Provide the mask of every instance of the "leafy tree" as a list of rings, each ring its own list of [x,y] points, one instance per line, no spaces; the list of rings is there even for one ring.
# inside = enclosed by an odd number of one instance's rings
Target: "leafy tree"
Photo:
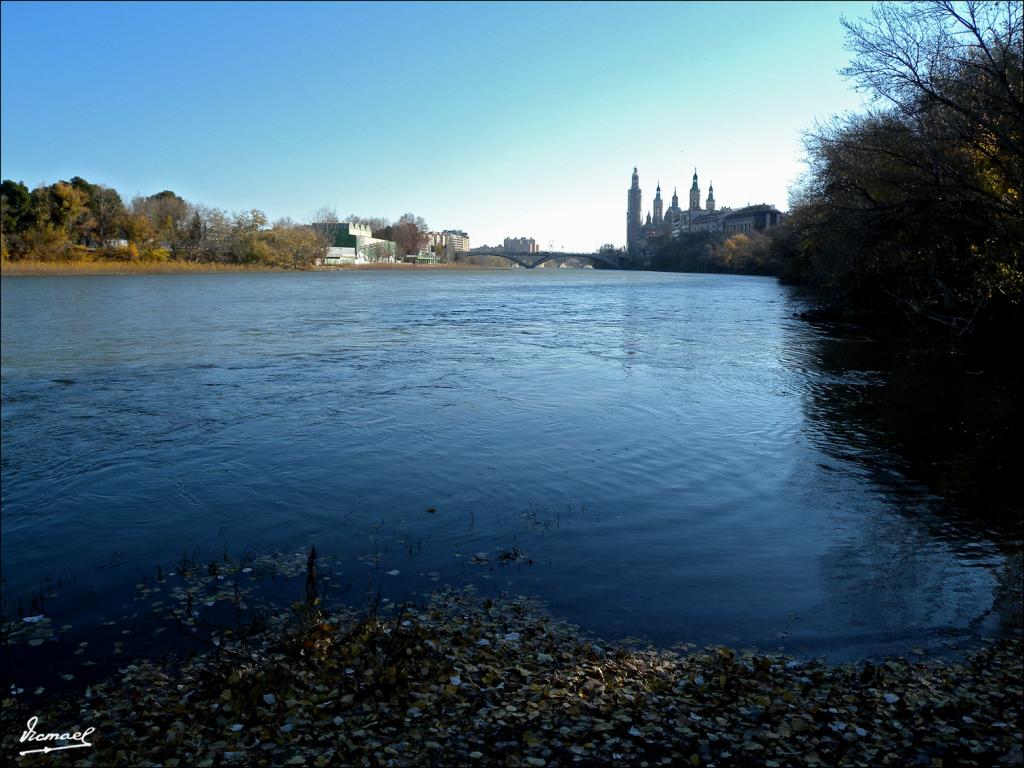
[[[141,213],[130,213],[123,218],[123,230],[130,246],[134,247],[136,255],[140,252],[147,252],[157,247],[156,240],[158,235],[155,227],[149,218]]]
[[[126,210],[120,195],[114,189],[75,176],[69,182],[61,181],[29,191],[23,183],[5,180],[0,188],[2,208],[2,258],[25,258],[43,260],[64,260],[90,258],[139,261],[159,261],[174,257],[197,261],[262,264],[291,268],[308,268],[325,255],[327,242],[310,228],[298,226],[289,219],[282,219],[269,226],[266,214],[256,209],[230,214],[220,209],[192,205],[168,189],[153,196],[136,196]],[[122,235],[129,243],[123,248],[110,243]]]
[[[424,219],[411,213],[406,213],[401,216],[396,224],[391,227],[391,237],[386,239],[393,240],[396,244],[396,252],[399,257],[418,254],[421,248],[427,244],[429,229]]]
[[[37,213],[37,223],[41,224],[45,222],[62,229],[69,234],[81,231],[89,213],[87,204],[88,196],[85,191],[66,182],[60,181],[48,187],[42,187],[32,192]]]
[[[104,245],[111,239],[115,238],[121,229],[126,211],[121,197],[115,190],[97,184],[93,189],[88,205],[92,215],[95,238],[98,245]]]
[[[270,262],[277,266],[289,268],[305,268],[311,266],[326,255],[327,241],[311,228],[280,223],[258,235],[266,246]]]
[[[191,261],[199,261],[203,254],[204,242],[206,238],[206,226],[199,209],[190,205],[188,217],[181,228],[179,237],[176,242],[177,247],[176,256]]]
[[[2,217],[2,229],[5,234],[19,233],[28,227],[31,221],[31,195],[24,182],[15,182],[11,180],[4,180],[0,186],[0,217]]]
[[[189,214],[189,205],[185,200],[170,190],[166,190],[148,197],[137,197],[132,200],[131,207],[132,213],[146,217],[154,229],[157,241],[166,245],[175,256],[182,249],[178,239],[182,234],[183,226]]]
[[[24,256],[29,259],[43,261],[64,261],[72,259],[74,255],[73,245],[65,228],[47,222],[30,227],[24,234]]]
[[[4,260],[23,255],[25,251],[23,234],[30,224],[32,197],[24,183],[5,179],[0,186],[0,248]]]
[[[235,227],[241,232],[256,232],[266,227],[268,220],[264,213],[256,209],[236,214],[235,219]]]
[[[87,200],[91,198],[97,186],[78,176],[75,176],[68,182],[73,188],[78,190],[84,194]]]

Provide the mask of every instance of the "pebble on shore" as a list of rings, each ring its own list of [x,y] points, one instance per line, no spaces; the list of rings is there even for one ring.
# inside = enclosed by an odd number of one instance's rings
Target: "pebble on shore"
[[[12,754],[27,717],[39,715],[42,730],[95,728],[90,748],[37,756],[39,764],[200,766],[230,765],[397,766],[440,765],[556,766],[606,764],[647,766],[958,765],[1021,765],[1022,646],[1019,637],[994,641],[958,660],[865,662],[836,666],[714,647],[683,654],[600,644],[550,616],[533,600],[485,600],[469,590],[436,592],[423,607],[398,609],[391,615],[351,611],[328,613],[299,604],[270,618],[262,632],[242,640],[225,630],[207,650],[179,663],[135,661],[81,695],[51,700],[43,712],[15,697],[3,700],[4,753]]]

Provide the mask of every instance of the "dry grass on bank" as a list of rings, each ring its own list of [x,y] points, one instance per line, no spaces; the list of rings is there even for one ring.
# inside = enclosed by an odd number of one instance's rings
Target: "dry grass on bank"
[[[272,272],[287,271],[280,268],[263,265],[243,265],[187,262],[178,261],[156,262],[77,261],[55,262],[22,260],[20,261],[3,261],[0,265],[0,274],[6,276],[114,275],[165,274]]]
[[[152,262],[80,261],[56,262],[27,260],[0,262],[0,276],[49,276],[104,275],[181,274],[279,272],[295,271],[267,265],[221,264],[206,262],[197,263],[178,261]],[[502,269],[494,267],[462,263],[452,264],[420,265],[401,263],[380,263],[376,264],[347,265],[338,267],[316,268],[310,271],[323,272],[377,270],[453,270]]]
[[[458,271],[471,270],[502,270],[511,268],[464,263],[424,264],[392,263],[375,263],[373,264],[347,265],[340,267],[332,267],[324,268],[324,271],[345,270],[454,270]]]

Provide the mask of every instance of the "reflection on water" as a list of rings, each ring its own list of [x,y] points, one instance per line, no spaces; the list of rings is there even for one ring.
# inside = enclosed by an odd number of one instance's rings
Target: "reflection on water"
[[[907,552],[926,550],[937,542],[952,548],[960,561],[984,564],[994,580],[992,608],[977,615],[971,625],[973,629],[996,617],[1004,628],[1021,627],[1021,505],[1011,463],[1022,424],[1021,382],[972,369],[964,360],[927,347],[924,342],[873,336],[860,329],[825,328],[800,360],[814,376],[806,398],[809,429],[816,444],[828,455],[860,466],[903,517],[880,520],[888,529],[869,531],[856,546],[835,551],[824,562],[826,584],[849,582],[846,572],[867,574],[864,589],[831,597],[832,607],[874,612],[880,602],[891,622],[903,613],[896,606],[921,607],[908,599],[902,584],[934,585],[921,591],[935,596],[927,622],[942,627],[955,623],[955,616],[970,614],[974,597],[970,583],[952,584],[949,590],[942,589],[942,561],[907,557]],[[865,624],[851,615],[850,623]]]
[[[539,595],[572,620],[603,636],[643,635],[658,643],[724,642],[843,657],[978,635],[1019,619],[1020,508],[1010,486],[1008,450],[1020,427],[1020,388],[888,341],[805,324],[787,291],[771,279],[562,270],[521,273],[379,273],[4,279],[3,284],[2,456],[5,611],[60,569],[74,573],[74,599],[59,609],[77,627],[106,615],[140,577],[188,552],[267,551],[308,546],[339,555],[346,578],[376,577],[396,598],[447,582]],[[502,566],[498,554],[514,548],[528,557]]]
[[[882,484],[889,475],[894,489],[907,491],[913,482],[949,502],[940,524],[959,526],[963,532],[1019,541],[1021,533],[1020,496],[1013,480],[1013,448],[1022,424],[1021,382],[971,370],[962,360],[901,340],[874,339],[862,334],[829,335],[817,341],[807,365],[818,375],[818,382],[809,388],[808,416],[819,435],[816,441],[829,453],[861,462]]]

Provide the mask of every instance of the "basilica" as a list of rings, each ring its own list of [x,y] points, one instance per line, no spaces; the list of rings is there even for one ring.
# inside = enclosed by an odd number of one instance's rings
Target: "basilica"
[[[695,168],[689,195],[688,209],[680,209],[677,193],[674,189],[670,207],[664,211],[659,181],[653,203],[653,211],[646,216],[646,221],[642,221],[642,206],[638,172],[634,166],[631,186],[627,192],[627,250],[631,253],[637,253],[645,249],[651,241],[678,235],[682,232],[700,229],[711,225],[711,218],[717,224],[721,216],[715,209],[713,185],[709,185],[705,208],[701,209],[698,176]]]

